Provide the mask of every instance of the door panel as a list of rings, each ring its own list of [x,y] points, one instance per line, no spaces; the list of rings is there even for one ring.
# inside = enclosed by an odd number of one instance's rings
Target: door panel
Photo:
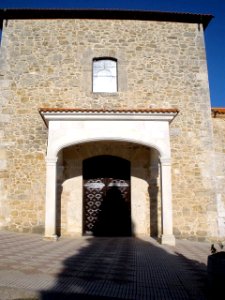
[[[128,161],[119,158],[108,156],[100,156],[84,161],[83,170],[84,174],[83,195],[83,231],[85,235],[108,236],[131,236],[131,219],[130,196],[130,165]],[[101,174],[103,177],[96,177]]]
[[[88,235],[92,235],[94,227],[98,219],[99,214],[101,205],[104,198],[105,192],[105,187],[104,178],[98,178],[94,179],[84,180],[84,229],[84,233]]]

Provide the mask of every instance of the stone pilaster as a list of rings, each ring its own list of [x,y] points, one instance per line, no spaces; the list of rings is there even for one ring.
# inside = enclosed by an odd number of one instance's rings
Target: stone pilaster
[[[172,200],[171,179],[171,162],[170,158],[161,158],[161,179],[162,201],[162,235],[161,240],[162,244],[175,245],[175,238],[173,234],[173,226],[172,205]]]
[[[56,162],[57,164],[57,158],[46,158],[46,194],[45,215],[45,239],[56,240],[57,240],[56,229],[56,177],[57,167]]]

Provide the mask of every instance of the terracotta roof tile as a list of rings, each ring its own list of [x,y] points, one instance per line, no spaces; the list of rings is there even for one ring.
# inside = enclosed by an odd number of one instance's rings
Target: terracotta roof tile
[[[225,117],[225,108],[219,107],[221,108],[213,108],[211,109],[212,113],[212,115],[215,119],[218,115],[221,116]]]
[[[178,113],[179,111],[178,109],[174,108],[159,108],[139,109],[94,109],[74,108],[40,108],[39,111],[41,113],[74,113],[72,112],[77,113]]]

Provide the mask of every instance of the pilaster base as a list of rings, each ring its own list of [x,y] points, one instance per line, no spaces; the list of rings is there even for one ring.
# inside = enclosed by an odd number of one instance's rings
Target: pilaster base
[[[44,238],[43,239],[47,241],[58,241],[59,237],[56,235],[53,235],[49,236],[44,236]]]
[[[160,240],[161,244],[163,244],[173,246],[175,246],[176,242],[174,235],[162,235],[161,238],[161,242]]]

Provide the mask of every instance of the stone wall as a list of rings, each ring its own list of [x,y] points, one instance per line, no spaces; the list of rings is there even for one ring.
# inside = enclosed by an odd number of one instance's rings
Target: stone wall
[[[217,118],[213,118],[213,127],[214,137],[215,155],[215,159],[216,179],[217,203],[218,215],[219,235],[219,239],[223,239],[225,235],[225,117],[215,117]]]
[[[47,130],[38,112],[38,107],[72,107],[113,109],[126,108],[167,108],[176,107],[181,111],[171,125],[171,137],[173,184],[173,203],[174,231],[177,237],[201,239],[217,236],[214,172],[211,158],[213,154],[211,119],[206,61],[203,32],[202,28],[197,24],[151,21],[123,20],[94,20],[62,19],[60,20],[9,20],[4,24],[0,57],[0,76],[1,126],[0,136],[1,142],[1,151],[0,214],[1,226],[15,230],[40,230],[44,223],[45,157],[47,138]],[[118,92],[112,94],[92,93],[92,60],[97,57],[115,57],[118,62]]]

